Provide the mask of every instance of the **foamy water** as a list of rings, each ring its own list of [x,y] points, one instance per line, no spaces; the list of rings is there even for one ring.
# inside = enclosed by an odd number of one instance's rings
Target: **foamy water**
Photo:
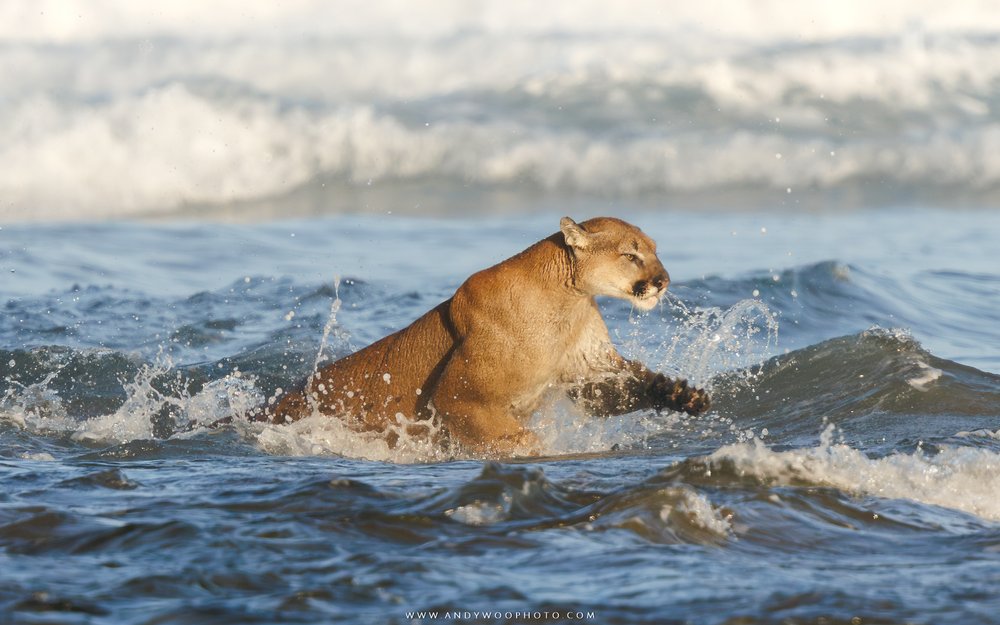
[[[0,97],[0,219],[17,220],[160,215],[204,206],[231,207],[222,214],[287,214],[294,194],[298,213],[425,210],[454,214],[474,203],[489,211],[525,209],[509,197],[671,198],[670,203],[774,207],[910,201],[915,191],[940,203],[981,203],[1000,187],[1000,127],[996,120],[1000,19],[987,3],[945,8],[934,2],[881,3],[875,21],[866,3],[699,3],[691,6],[641,2],[619,7],[596,2],[561,4],[443,2],[417,7],[390,1],[333,3],[303,1],[258,7],[182,2],[152,11],[139,3],[107,2],[77,7],[17,0],[0,7],[0,62],[6,69]],[[429,187],[417,210],[409,200],[413,184]]]
[[[873,458],[850,445],[833,443],[835,429],[829,425],[821,437],[819,445],[813,448],[782,451],[775,451],[759,440],[724,446],[703,460],[710,467],[726,466],[744,476],[756,478],[770,485],[814,486],[835,488],[857,495],[892,499],[897,498],[958,510],[992,521],[1000,521],[1000,500],[994,495],[1000,488],[1000,454],[990,450],[948,446],[934,453],[918,450],[911,453],[895,452],[886,456]]]

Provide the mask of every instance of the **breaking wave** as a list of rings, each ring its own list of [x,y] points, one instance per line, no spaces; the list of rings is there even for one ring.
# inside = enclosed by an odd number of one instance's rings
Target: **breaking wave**
[[[887,10],[875,30],[861,5],[840,7],[836,26],[820,26],[783,3],[754,3],[752,12],[699,7],[658,11],[656,2],[621,10],[592,2],[568,12],[555,7],[441,5],[436,22],[415,18],[403,4],[374,2],[344,12],[312,1],[253,12],[183,3],[154,23],[126,4],[104,3],[54,29],[32,2],[8,3],[0,62],[8,70],[0,90],[0,216],[8,220],[136,216],[195,211],[193,207],[252,204],[282,199],[268,209],[274,217],[302,202],[313,212],[412,210],[412,188],[422,188],[421,211],[464,212],[476,196],[499,204],[505,195],[622,198],[732,206],[802,206],[818,202],[851,204],[859,201],[969,203],[995,198],[1000,182],[1000,128],[995,119],[1000,52],[996,13],[980,8],[948,13],[928,1]]]

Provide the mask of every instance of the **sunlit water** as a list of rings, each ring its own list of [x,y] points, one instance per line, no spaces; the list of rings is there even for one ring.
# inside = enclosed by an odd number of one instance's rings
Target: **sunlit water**
[[[625,212],[610,210],[635,222],[655,238],[673,281],[670,298],[648,315],[617,301],[601,302],[614,339],[624,353],[713,389],[714,409],[702,417],[647,413],[589,420],[558,399],[533,417],[547,457],[488,462],[411,437],[392,450],[378,437],[354,433],[334,419],[312,418],[280,428],[241,421],[214,430],[203,426],[266,401],[323,364],[398,328],[450,295],[469,273],[511,255],[555,230],[560,214],[454,220],[343,217],[246,225],[207,224],[3,226],[0,237],[0,580],[0,621],[32,623],[431,623],[424,611],[594,612],[592,622],[797,623],[833,622],[926,623],[997,622],[1000,573],[1000,283],[995,249],[1000,223],[992,212],[898,211],[816,216]],[[509,622],[503,615],[471,622]]]

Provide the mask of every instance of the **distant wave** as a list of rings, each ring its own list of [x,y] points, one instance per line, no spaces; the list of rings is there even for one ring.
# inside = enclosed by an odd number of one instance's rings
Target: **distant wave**
[[[711,201],[729,206],[833,203],[934,201],[946,204],[991,201],[1000,190],[1000,126],[992,113],[1000,104],[994,85],[1000,78],[1000,18],[983,8],[948,12],[929,2],[898,5],[874,29],[860,4],[840,7],[824,27],[783,3],[760,3],[722,10],[700,5],[658,16],[655,2],[621,10],[587,2],[567,12],[557,6],[442,4],[436,21],[398,19],[412,10],[396,3],[365,3],[349,10],[303,1],[282,8],[237,10],[182,3],[155,22],[128,4],[104,3],[71,20],[41,20],[35,3],[13,2],[0,9],[1,36],[0,64],[7,69],[0,93],[0,218],[8,220],[136,216],[168,213],[194,205],[240,205],[309,190],[321,211],[365,210],[365,196],[336,200],[346,194],[401,189],[390,202],[404,210],[415,184],[446,210],[466,210],[474,190],[624,198],[656,197],[660,203]]]

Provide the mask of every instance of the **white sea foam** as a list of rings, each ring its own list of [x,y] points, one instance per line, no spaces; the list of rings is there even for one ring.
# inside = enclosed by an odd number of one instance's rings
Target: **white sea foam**
[[[15,219],[143,216],[192,204],[222,204],[266,198],[328,181],[351,187],[402,182],[444,180],[492,187],[517,186],[551,192],[635,196],[653,193],[696,193],[734,187],[787,187],[834,188],[874,177],[889,177],[903,184],[937,183],[984,190],[1000,184],[1000,124],[975,125],[961,131],[935,130],[920,140],[893,144],[878,140],[847,144],[821,136],[804,140],[776,133],[737,130],[725,138],[708,139],[703,132],[624,139],[592,137],[578,130],[535,129],[522,123],[448,121],[426,128],[408,126],[399,118],[362,106],[321,113],[285,110],[263,101],[219,102],[193,94],[185,87],[177,85],[98,107],[65,107],[45,99],[30,101],[7,113],[7,133],[0,129],[0,192],[4,197],[0,218]],[[778,153],[785,155],[780,164],[763,156]]]
[[[979,437],[984,438],[990,438],[1000,440],[1000,430],[980,429],[970,431],[964,431],[956,433],[956,437],[963,438],[975,438]]]
[[[726,537],[732,533],[732,526],[730,518],[723,513],[720,509],[712,505],[710,501],[702,494],[692,490],[684,489],[679,500],[671,504],[667,504],[662,507],[660,513],[661,520],[668,522],[673,514],[684,514],[694,523],[702,528]]]
[[[511,500],[510,496],[504,492],[502,502],[475,502],[445,511],[446,515],[455,520],[467,525],[480,526],[491,525],[503,521],[508,517]]]
[[[990,113],[998,104],[994,86],[1000,78],[1000,40],[975,33],[1000,33],[1000,13],[983,4],[953,9],[928,1],[881,4],[877,21],[863,2],[828,4],[765,2],[663,6],[652,1],[617,6],[606,3],[442,2],[431,7],[388,0],[345,4],[306,0],[258,7],[182,2],[152,11],[143,4],[108,0],[69,11],[62,2],[17,0],[0,5],[0,58],[0,219],[109,217],[158,213],[193,204],[229,204],[271,198],[302,188],[358,189],[433,181],[450,185],[623,197],[673,193],[697,195],[720,189],[775,190],[782,202],[795,200],[800,190],[864,187],[867,181],[983,192],[1000,186],[1000,125]]]
[[[58,376],[58,371],[52,371],[41,380],[28,386],[9,379],[10,386],[0,400],[0,418],[22,429],[41,431],[63,431],[75,427],[75,422],[67,416],[66,410],[60,397],[49,385]]]
[[[390,445],[385,435],[379,432],[360,432],[352,428],[342,419],[320,414],[315,414],[290,424],[278,425],[266,425],[251,423],[238,423],[245,436],[254,442],[266,453],[277,455],[302,456],[332,455],[371,460],[401,463],[432,462],[447,460],[462,456],[461,450],[448,448],[440,444],[435,437],[438,428],[432,423],[428,425],[430,431],[419,435],[407,433],[405,427],[390,428],[396,435],[395,445]]]
[[[55,457],[50,454],[46,452],[25,452],[20,455],[20,459],[35,461],[48,462],[55,461]]]
[[[708,464],[733,463],[737,471],[779,484],[812,484],[832,487],[859,495],[907,499],[970,513],[989,520],[1000,520],[1000,500],[995,496],[1000,490],[1000,455],[989,450],[966,447],[944,447],[939,453],[931,455],[919,450],[909,454],[897,452],[881,458],[870,458],[862,452],[847,445],[832,443],[832,427],[827,429],[818,447],[775,452],[759,441],[724,446],[705,459]]]
[[[916,364],[923,374],[907,379],[907,383],[916,390],[923,391],[928,391],[927,386],[931,383],[940,378],[943,372],[939,369],[933,367],[919,360]]]

